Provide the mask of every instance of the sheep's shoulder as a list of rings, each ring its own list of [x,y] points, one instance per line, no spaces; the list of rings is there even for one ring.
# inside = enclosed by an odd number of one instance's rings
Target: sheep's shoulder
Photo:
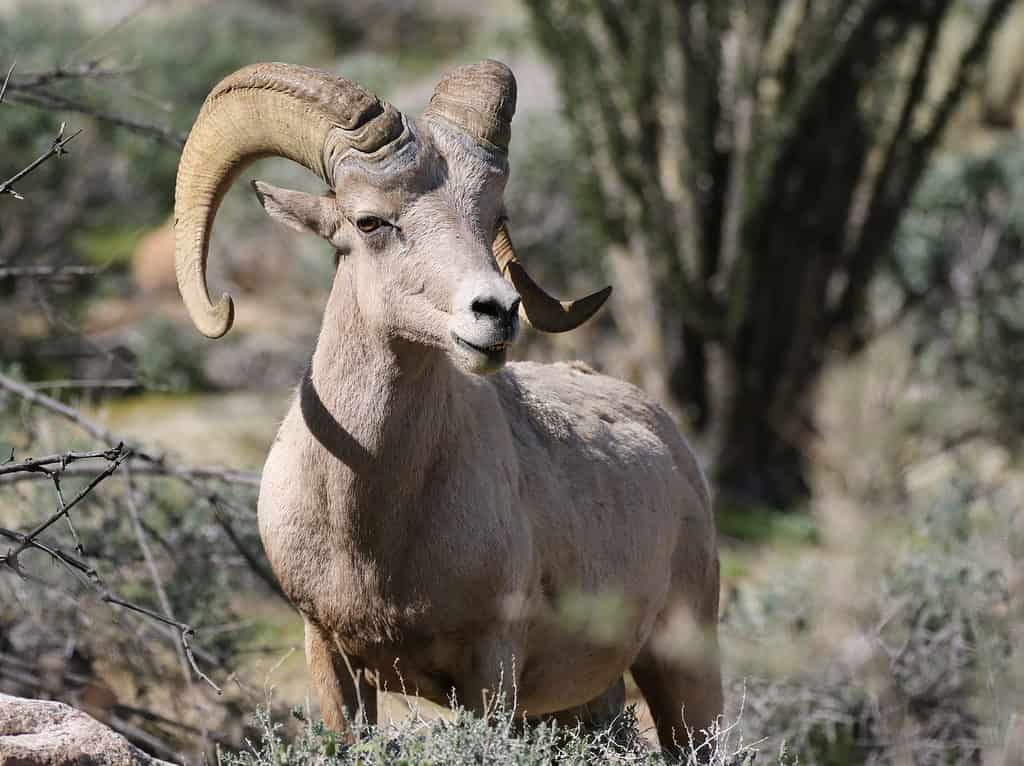
[[[577,438],[592,439],[606,433],[610,427],[632,425],[645,428],[662,437],[677,432],[667,413],[636,386],[598,373],[584,362],[574,361],[565,363],[545,364],[526,362],[511,364],[498,376],[499,393],[510,416],[522,418],[540,434],[561,441]]]
[[[709,503],[707,486],[695,454],[681,434],[671,416],[638,387],[624,381],[597,373],[583,362],[544,364],[523,362],[509,365],[495,380],[516,441],[523,452],[533,454],[540,452],[557,461],[574,460],[578,456],[598,468],[614,466],[642,473],[662,465],[683,475],[703,504]]]

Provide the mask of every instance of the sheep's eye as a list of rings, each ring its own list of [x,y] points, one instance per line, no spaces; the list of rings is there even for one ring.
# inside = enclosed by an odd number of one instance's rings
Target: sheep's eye
[[[380,218],[375,216],[362,216],[356,220],[356,224],[359,230],[364,233],[371,233],[377,230],[383,226],[387,225],[387,222]]]

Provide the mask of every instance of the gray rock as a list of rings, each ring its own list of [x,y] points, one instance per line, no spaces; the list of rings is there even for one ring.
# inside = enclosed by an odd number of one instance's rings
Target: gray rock
[[[151,757],[132,745],[123,737],[86,714],[60,702],[25,699],[0,693],[0,766],[173,766],[166,762]]]

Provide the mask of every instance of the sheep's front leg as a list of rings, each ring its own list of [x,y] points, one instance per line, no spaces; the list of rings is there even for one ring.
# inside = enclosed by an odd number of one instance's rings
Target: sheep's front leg
[[[507,711],[511,706],[515,688],[518,682],[515,654],[511,642],[504,639],[494,639],[483,642],[472,649],[469,655],[467,665],[454,685],[457,703],[479,717],[485,717],[492,713],[500,704],[504,704]]]
[[[328,728],[351,735],[350,723],[362,721],[375,725],[377,721],[377,690],[368,681],[366,668],[352,658],[347,658],[329,635],[307,620],[305,626],[305,648],[308,669],[319,698],[322,718]]]
[[[596,698],[582,705],[549,715],[562,727],[573,727],[581,723],[585,731],[595,732],[609,727],[614,720],[623,714],[625,707],[626,696],[624,679],[620,677],[610,688]]]

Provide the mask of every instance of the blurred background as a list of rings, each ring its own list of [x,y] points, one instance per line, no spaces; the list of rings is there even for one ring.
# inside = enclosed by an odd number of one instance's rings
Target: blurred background
[[[238,745],[257,706],[309,706],[299,619],[276,591],[256,536],[254,482],[295,383],[310,357],[334,271],[330,248],[271,225],[243,182],[228,195],[212,234],[211,290],[228,289],[237,299],[236,329],[220,342],[194,332],[176,293],[170,223],[175,172],[183,139],[205,95],[221,77],[248,63],[276,60],[317,66],[355,80],[410,114],[421,111],[441,73],[488,56],[508,63],[520,84],[507,199],[521,258],[553,293],[569,296],[613,283],[614,297],[599,319],[564,337],[526,333],[513,354],[524,360],[578,359],[637,384],[670,408],[702,458],[716,491],[723,564],[723,633],[730,711],[767,753],[784,740],[803,763],[1017,764],[1012,738],[1024,719],[1024,385],[1024,6],[1010,0],[702,0],[673,4],[654,1],[250,0],[0,0],[0,76],[16,63],[0,108],[0,184],[48,150],[63,121],[76,138],[0,199],[0,460],[114,446],[52,406],[54,402],[158,457],[104,483],[46,535],[92,564],[111,590],[196,628],[195,659],[225,692],[219,696],[191,672],[174,628],[112,607],[34,550],[23,559],[40,582],[0,570],[0,691],[71,701],[161,757],[196,762],[217,743]],[[55,488],[70,499],[98,473],[78,464],[56,482],[35,471],[0,474],[0,527],[26,533],[55,511]],[[244,175],[318,192],[316,179],[286,162],[270,159]]]

